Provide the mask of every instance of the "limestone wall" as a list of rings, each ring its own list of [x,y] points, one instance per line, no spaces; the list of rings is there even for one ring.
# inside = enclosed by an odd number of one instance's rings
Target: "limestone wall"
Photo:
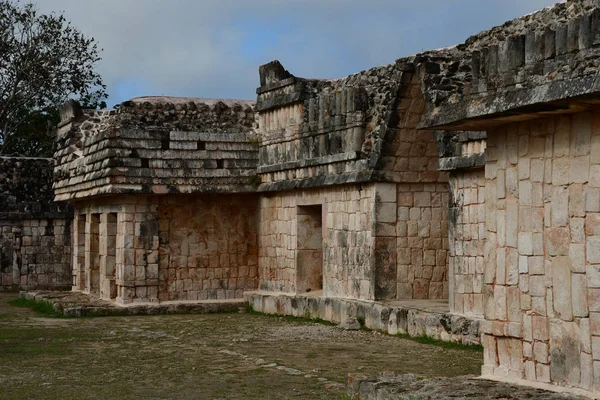
[[[65,201],[102,195],[135,193],[142,194],[244,192],[254,191],[258,183],[255,172],[258,155],[258,144],[253,137],[254,113],[251,102],[243,101],[173,98],[141,98],[123,103],[117,110],[81,110],[75,102],[69,102],[63,107],[58,132],[54,189],[58,200]]]
[[[0,290],[29,289],[62,289],[70,286],[71,223],[72,211],[70,206],[53,202],[52,183],[52,173],[53,163],[51,159],[35,158],[0,157]]]
[[[346,185],[336,187],[288,192],[260,196],[259,252],[260,280],[259,289],[268,291],[296,293],[297,251],[298,207],[316,205],[322,207],[323,251],[323,296],[361,299],[374,299],[373,268],[374,263],[373,206],[373,185]]]
[[[485,352],[483,374],[521,378],[600,391],[600,354],[595,344],[600,336],[600,279],[600,231],[598,227],[600,208],[600,114],[596,111],[547,118],[505,126],[489,132],[485,183],[487,241],[485,252],[485,322],[482,327]]]
[[[376,290],[378,299],[447,299],[449,295],[448,276],[448,195],[447,174],[438,170],[438,150],[432,132],[417,131],[417,126],[425,109],[425,105],[417,74],[404,72],[399,101],[396,105],[393,130],[386,136],[381,149],[381,156],[377,165],[385,179],[393,182],[393,204],[384,205],[391,210],[377,216],[377,254],[391,254],[391,260],[387,263],[382,256],[377,258],[377,283]],[[379,275],[383,270],[388,272]]]
[[[448,185],[441,183],[430,183],[422,184],[397,184],[397,237],[395,241],[397,248],[397,292],[395,296],[388,296],[387,298],[403,300],[408,299],[448,299],[450,291],[448,269]]]
[[[123,196],[76,203],[73,284],[74,289],[123,303],[154,301],[224,299],[241,298],[243,290],[252,290],[257,288],[257,197],[241,195],[174,195],[170,196]]]
[[[71,220],[65,219],[14,219],[10,220],[0,220],[0,290],[28,289],[49,289],[56,290],[69,288],[71,280]]]
[[[475,315],[483,318],[483,305],[484,249],[486,233],[485,226],[485,176],[483,168],[471,170],[459,170],[450,174],[451,201],[449,216],[449,233],[450,247],[449,268],[453,289],[450,295],[450,307],[451,311],[458,314]]]

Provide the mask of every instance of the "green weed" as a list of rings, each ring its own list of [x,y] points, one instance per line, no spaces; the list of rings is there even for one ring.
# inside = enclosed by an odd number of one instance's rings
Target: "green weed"
[[[467,345],[460,343],[443,341],[441,340],[432,338],[424,335],[412,337],[406,334],[398,334],[394,336],[406,339],[411,340],[419,343],[438,346],[439,347],[450,349],[468,350],[472,351],[483,352],[483,347],[480,345]]]
[[[66,317],[60,312],[55,311],[52,304],[46,301],[42,301],[30,300],[22,298],[17,299],[9,302],[10,305],[16,307],[29,308],[36,312],[45,316],[60,318]]]

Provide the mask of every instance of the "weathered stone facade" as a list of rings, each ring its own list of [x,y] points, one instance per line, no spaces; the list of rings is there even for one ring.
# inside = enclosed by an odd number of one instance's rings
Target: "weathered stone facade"
[[[52,201],[53,196],[52,185],[53,164],[52,159],[8,157],[0,157],[0,290],[29,289],[35,288],[44,289],[61,289],[70,287],[71,263],[71,227],[72,211],[70,206]]]
[[[600,181],[600,125],[598,75],[600,60],[600,0],[569,0],[479,34],[454,47],[425,52],[337,80],[313,80],[293,76],[277,61],[261,66],[257,102],[167,98],[138,98],[109,111],[83,111],[71,102],[64,107],[58,131],[54,190],[57,200],[73,203],[73,288],[122,304],[153,302],[247,299],[260,311],[313,316],[338,321],[361,310],[373,328],[399,333],[399,317],[406,332],[471,343],[480,333],[485,352],[483,375],[500,379],[527,380],[600,392],[599,316],[597,270],[600,265]],[[410,311],[423,300],[443,305],[444,309]]]
[[[112,299],[119,303],[189,300],[209,300],[241,298],[243,290],[256,288],[258,259],[256,226],[257,212],[257,199],[252,196],[237,195],[233,196],[181,195],[164,196],[146,195],[139,196],[123,195],[75,204],[76,212],[74,227],[73,289],[96,295],[103,299]]]
[[[594,335],[598,333],[595,324],[597,306],[595,274],[599,264],[596,222],[599,209],[598,155],[595,143],[600,134],[600,115],[595,112],[585,112],[508,125],[490,131],[486,168],[486,191],[492,201],[486,201],[487,226],[486,295],[484,341],[488,341],[484,373],[512,376],[545,382],[553,382],[597,390],[599,378],[594,367],[598,355],[593,352]]]
[[[463,70],[462,82],[451,87],[436,101],[430,101],[420,127],[448,129],[482,129],[487,131],[484,178],[478,170],[457,176],[453,196],[462,200],[462,222],[454,221],[451,239],[458,248],[465,249],[483,255],[483,304],[485,321],[481,324],[482,340],[485,351],[483,375],[501,379],[533,381],[578,388],[597,393],[600,389],[595,340],[596,283],[594,277],[600,243],[596,240],[595,216],[599,209],[597,191],[599,171],[596,166],[600,152],[595,139],[599,131],[597,75],[600,23],[600,3],[596,1],[569,1],[516,20],[473,37],[463,45],[443,51]],[[483,254],[480,243],[474,244],[471,230],[471,246],[466,246],[464,218],[473,203],[478,210],[478,224],[484,216],[485,236]],[[455,294],[454,308],[458,303],[459,289]],[[485,209],[480,211],[482,197]],[[425,80],[425,88],[432,82]]]

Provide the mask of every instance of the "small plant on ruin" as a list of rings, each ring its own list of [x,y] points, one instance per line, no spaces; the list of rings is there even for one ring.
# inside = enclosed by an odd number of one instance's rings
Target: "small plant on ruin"
[[[256,188],[262,183],[262,180],[260,176],[255,174],[249,176],[249,181],[250,185]]]
[[[248,143],[249,143],[254,146],[254,147],[258,149],[261,143],[260,137],[258,136],[253,136],[248,139]]]

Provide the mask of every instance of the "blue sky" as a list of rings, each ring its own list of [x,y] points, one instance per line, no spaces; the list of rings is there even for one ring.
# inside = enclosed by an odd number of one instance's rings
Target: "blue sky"
[[[277,58],[293,75],[312,78],[334,78],[343,76],[425,50],[453,45],[464,41],[471,35],[503,23],[508,20],[553,4],[558,0],[327,0],[34,0],[41,12],[60,11],[86,35],[95,37],[104,50],[97,68],[108,86],[110,106],[133,97],[144,95],[164,95],[197,97],[253,99],[258,82],[258,66]]]

